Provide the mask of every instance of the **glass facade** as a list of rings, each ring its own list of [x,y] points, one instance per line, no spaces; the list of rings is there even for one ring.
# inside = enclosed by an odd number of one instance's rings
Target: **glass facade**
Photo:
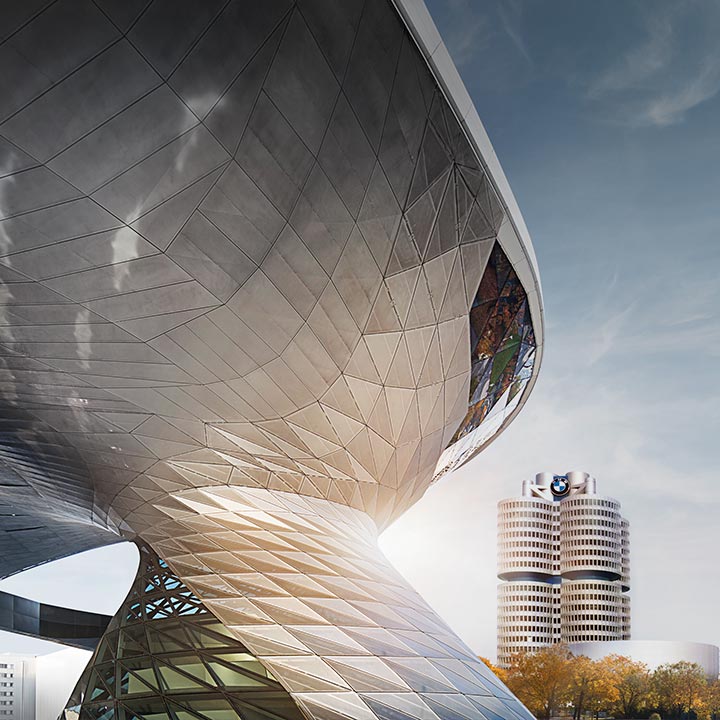
[[[436,478],[470,460],[496,432],[518,403],[526,386],[532,375],[535,358],[536,342],[526,293],[506,255],[496,241],[491,253],[470,311],[471,371],[468,412],[438,463]]]
[[[140,568],[131,590],[109,627],[75,689],[61,720],[278,720],[301,720],[302,715],[288,693],[247,648],[235,638],[147,545],[140,544]]]

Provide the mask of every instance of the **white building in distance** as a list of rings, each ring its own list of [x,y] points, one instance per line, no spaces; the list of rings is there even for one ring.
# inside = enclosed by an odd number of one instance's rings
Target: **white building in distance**
[[[29,720],[35,717],[35,656],[18,656],[1,654],[0,659],[0,720]]]
[[[572,643],[568,647],[575,656],[583,655],[593,660],[598,660],[610,655],[621,655],[646,664],[651,671],[662,665],[683,661],[700,665],[709,680],[718,678],[720,671],[719,649],[715,645],[704,643],[677,641],[649,640],[632,640],[628,641],[594,642]]]
[[[505,499],[498,502],[498,576],[501,581],[498,590],[498,663],[505,667],[514,653],[530,651],[560,642],[573,643],[630,640],[629,523],[620,514],[620,502],[597,494],[596,480],[586,473],[574,471],[561,476],[546,472],[537,474],[534,482],[523,481],[521,497]]]
[[[72,648],[67,648],[44,655],[13,655],[0,653],[0,720],[56,720],[65,705],[70,691],[85,667],[90,655],[89,651]]]

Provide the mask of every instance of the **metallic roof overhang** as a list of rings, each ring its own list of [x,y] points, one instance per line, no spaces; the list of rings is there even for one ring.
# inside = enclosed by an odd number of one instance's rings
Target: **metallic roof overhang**
[[[522,218],[476,112],[422,3],[399,2],[393,10],[378,0],[366,19],[350,4],[334,7],[359,37],[357,54],[349,43],[340,53],[322,33],[338,18],[306,0],[301,14],[293,3],[275,0],[259,9],[244,3],[194,5],[177,28],[156,3],[151,13],[81,2],[51,3],[38,13],[22,3],[5,3],[0,59],[5,87],[0,105],[0,243],[3,436],[2,455],[8,480],[0,484],[3,574],[133,534],[128,518],[171,489],[201,483],[265,482],[364,508],[384,525],[420,496],[432,477],[432,459],[456,430],[470,357],[432,381],[447,400],[439,408],[441,428],[411,438],[422,472],[388,480],[374,457],[398,456],[402,429],[392,414],[406,402],[417,408],[418,383],[404,388],[399,354],[386,348],[397,340],[414,359],[432,351],[432,336],[466,342],[467,312],[483,268],[466,269],[456,238],[437,257],[424,248],[418,261],[391,272],[387,259],[397,248],[411,202],[432,195],[417,170],[433,112],[455,116],[471,149],[463,157],[486,175],[509,220],[497,227],[497,238],[525,288],[536,331],[538,354],[529,386],[537,376],[543,336],[542,300],[534,255]],[[395,121],[423,120],[387,140],[397,144],[387,152],[384,124],[374,126],[374,103],[415,102],[416,107],[394,105]],[[461,308],[443,317],[431,298],[445,295],[453,262],[463,266]],[[388,59],[397,70],[401,61],[419,77],[406,99],[396,99],[380,64]],[[333,403],[349,394],[354,398],[343,420],[333,415]],[[392,412],[362,407],[368,387]],[[407,307],[414,312],[425,303],[434,318],[409,323]],[[306,342],[314,343],[312,363],[298,364]],[[348,162],[333,135],[343,134],[353,156]],[[407,293],[399,277],[424,278]],[[455,346],[443,349],[446,367],[455,363]],[[242,105],[243,91],[253,92],[254,104]],[[394,42],[375,47],[373,33]],[[283,378],[273,375],[279,364],[291,369]]]

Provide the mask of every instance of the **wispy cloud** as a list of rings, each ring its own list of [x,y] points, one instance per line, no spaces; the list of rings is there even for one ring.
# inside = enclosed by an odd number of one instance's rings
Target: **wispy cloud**
[[[613,92],[642,88],[649,79],[669,65],[672,60],[674,47],[673,20],[671,13],[667,12],[663,14],[652,14],[646,18],[646,37],[641,43],[630,49],[596,77],[589,87],[588,93],[590,97],[601,97]]]
[[[720,317],[716,311],[720,300],[720,286],[711,271],[705,275],[695,266],[673,268],[672,276],[650,276],[628,283],[627,277],[618,281],[618,272],[608,284],[606,292],[599,296],[586,313],[572,328],[563,328],[567,343],[585,349],[583,357],[588,367],[606,360],[612,363],[627,359],[649,357],[660,353],[665,358],[680,354],[708,357],[720,357]]]
[[[717,95],[720,90],[720,57],[707,58],[705,64],[694,78],[689,78],[686,85],[664,94],[650,101],[646,108],[644,117],[648,123],[663,126],[674,124],[683,120],[687,111]]]
[[[472,60],[479,48],[486,47],[492,30],[488,17],[472,8],[467,0],[449,0],[448,7],[450,14],[450,31],[445,33],[444,39],[452,55],[454,62],[460,67],[467,64]]]
[[[500,5],[498,9],[502,27],[505,32],[519,53],[526,61],[531,66],[533,63],[527,44],[520,29],[520,23],[522,11],[522,6],[517,2],[508,0],[505,4]]]
[[[526,63],[532,65],[532,59],[521,29],[522,15],[522,5],[514,0],[504,0],[496,5],[492,4],[484,4],[481,12],[478,4],[468,0],[448,0],[448,25],[444,30],[444,38],[456,64],[461,67],[477,59],[481,51],[494,49],[498,52],[505,42],[498,42],[504,34],[510,40],[513,47]]]
[[[633,126],[653,126],[662,127],[681,123],[692,109],[716,96],[720,91],[720,54],[712,28],[718,29],[720,18],[717,6],[709,6],[690,1],[670,4],[653,4],[642,17],[643,37],[638,43],[629,48],[590,82],[587,91],[588,99],[604,104],[608,112],[600,114],[613,122]],[[688,37],[692,37],[692,45],[688,47]],[[699,24],[705,32],[696,31]]]
[[[634,309],[634,303],[620,310],[607,315],[601,322],[595,325],[586,351],[586,362],[588,366],[594,365],[615,349],[622,336],[628,320],[632,316]]]

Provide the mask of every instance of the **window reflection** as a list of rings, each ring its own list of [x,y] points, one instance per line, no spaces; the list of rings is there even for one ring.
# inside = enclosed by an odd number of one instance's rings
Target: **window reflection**
[[[439,461],[435,475],[435,479],[470,460],[495,433],[517,405],[532,374],[536,345],[527,297],[518,277],[500,245],[495,242],[470,312],[471,372],[468,412]]]

